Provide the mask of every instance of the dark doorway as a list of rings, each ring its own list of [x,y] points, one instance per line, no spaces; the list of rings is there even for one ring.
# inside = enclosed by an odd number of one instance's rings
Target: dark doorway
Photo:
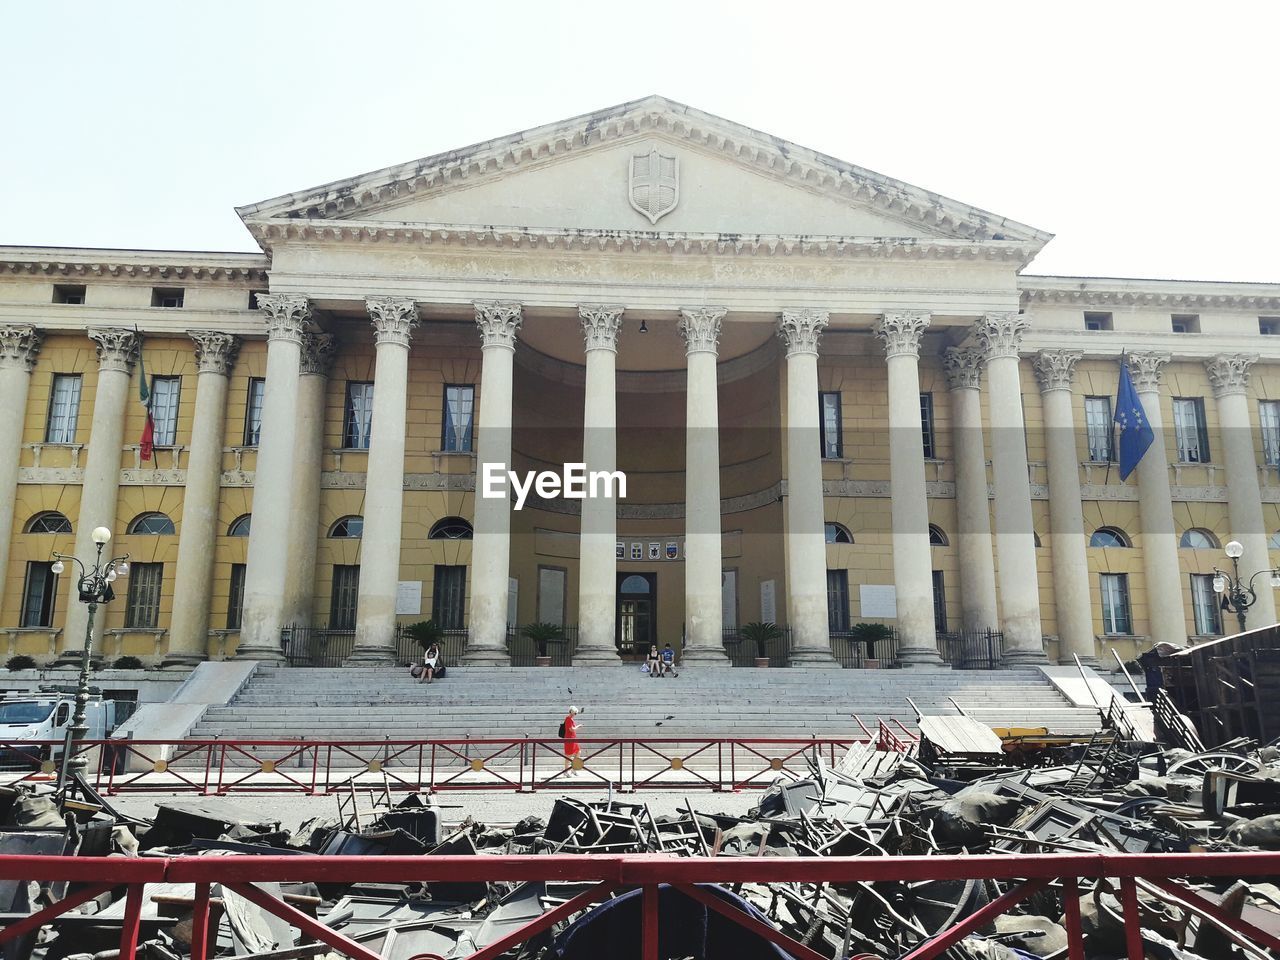
[[[616,631],[616,643],[622,656],[643,659],[647,653],[650,645],[656,643],[656,573],[618,573]]]

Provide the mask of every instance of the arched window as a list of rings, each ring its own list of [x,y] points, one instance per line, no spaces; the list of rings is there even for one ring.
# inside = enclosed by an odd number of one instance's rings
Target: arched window
[[[619,593],[628,594],[641,594],[650,592],[650,586],[649,582],[645,577],[637,575],[632,575],[625,578],[619,588]]]
[[[854,542],[850,533],[847,528],[840,524],[832,522],[828,522],[824,524],[825,540],[826,544],[851,544]]]
[[[248,537],[251,531],[251,514],[245,514],[235,519],[229,526],[227,535],[233,537]]]
[[[25,528],[25,533],[44,534],[69,534],[73,532],[71,524],[66,516],[56,511],[46,511],[34,515],[28,522]]]
[[[460,517],[445,517],[435,523],[429,533],[429,539],[436,540],[468,540],[473,538],[473,529],[471,523]]]
[[[1114,527],[1105,526],[1099,528],[1092,534],[1089,545],[1091,547],[1115,547],[1126,548],[1131,546],[1130,540],[1122,530]]]
[[[1190,528],[1183,533],[1180,539],[1180,547],[1191,549],[1215,549],[1220,546],[1216,537],[1208,530],[1201,528]]]
[[[132,520],[125,531],[130,535],[173,535],[175,531],[174,523],[165,514],[158,512],[147,512],[139,515]]]
[[[359,516],[347,516],[336,521],[330,529],[328,537],[339,539],[360,539],[363,531],[363,518]]]
[[[929,541],[931,546],[949,546],[949,541],[946,535],[941,528],[933,524],[929,524]]]

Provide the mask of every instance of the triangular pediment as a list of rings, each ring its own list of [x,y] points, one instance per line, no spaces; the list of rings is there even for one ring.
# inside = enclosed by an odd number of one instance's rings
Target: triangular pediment
[[[684,234],[986,241],[1018,241],[1039,247],[1051,235],[660,97],[649,98],[239,209],[250,228],[268,221],[320,221],[382,225],[438,224],[555,230],[627,231]]]

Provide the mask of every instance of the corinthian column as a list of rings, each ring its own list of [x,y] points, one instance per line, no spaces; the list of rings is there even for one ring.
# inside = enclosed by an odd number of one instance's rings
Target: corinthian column
[[[196,346],[197,390],[182,509],[182,520],[174,585],[174,603],[168,649],[162,666],[186,666],[206,659],[215,543],[221,482],[223,442],[228,376],[240,346],[240,338],[218,331],[188,331]]]
[[[1075,365],[1082,355],[1076,351],[1040,351],[1033,364],[1041,387],[1049,482],[1050,538],[1057,626],[1060,645],[1059,662],[1072,664],[1076,655],[1085,665],[1098,666],[1092,616],[1075,426],[1072,387]]]
[[[297,417],[294,439],[294,487],[289,520],[287,576],[284,599],[284,626],[307,626],[311,620],[316,561],[321,482],[326,383],[335,353],[334,335],[318,332],[304,332],[301,351]]]
[[[1268,534],[1264,524],[1257,470],[1257,463],[1246,395],[1251,367],[1259,358],[1255,355],[1217,355],[1205,364],[1217,402],[1226,476],[1231,539],[1237,540],[1245,548],[1239,564],[1246,577],[1271,568],[1268,550]],[[1248,609],[1246,622],[1249,630],[1276,623],[1275,593],[1265,573],[1258,589],[1256,603]]]
[[[123,440],[124,415],[129,389],[131,372],[136,361],[138,349],[136,336],[132,330],[105,327],[88,329],[88,337],[97,343],[98,375],[79,513],[75,523],[76,539],[75,555],[83,559],[92,558],[97,553],[91,533],[97,526],[105,526],[115,534],[116,512]],[[67,577],[70,582],[63,654],[82,649],[88,620],[88,606],[80,602],[75,577]],[[100,643],[104,617],[98,616],[94,628],[94,643]]]
[[[918,363],[920,340],[932,317],[926,312],[913,311],[884,314],[874,328],[886,351],[889,419],[892,550],[897,609],[898,659],[903,666],[940,665],[934,618],[932,575],[924,465]]]
[[[1016,312],[987,313],[975,328],[987,360],[993,452],[992,460],[995,484],[995,533],[999,564],[999,581],[1005,663],[1013,664],[1046,662],[1039,605],[1039,596],[1019,367],[1019,345],[1030,320]]]
[[[978,350],[951,347],[945,351],[944,360],[952,404],[959,561],[961,581],[962,627],[967,632],[994,629],[998,623],[995,576],[980,392],[983,357]]]
[[[1170,359],[1168,354],[1140,353],[1127,355],[1132,380],[1155,440],[1137,465],[1141,530],[1140,546],[1142,551],[1151,642],[1186,643],[1187,636],[1182,587],[1168,473],[1168,457],[1163,437],[1160,386],[1162,368]]]
[[[685,339],[687,360],[685,554],[685,620],[687,625],[683,658],[685,662],[727,663],[723,647],[723,612],[718,409],[717,349],[722,320],[727,310],[722,307],[682,308],[678,329]]]
[[[499,464],[504,471],[511,468],[512,434],[513,364],[516,335],[522,323],[521,303],[478,300],[475,305],[476,321],[482,335],[482,363],[480,397],[476,435],[477,470],[471,578],[472,592],[466,664],[509,665],[511,656],[506,646],[508,585],[510,562],[510,501],[508,495],[492,498],[483,496],[485,464]]]
[[[306,297],[294,295],[259,295],[258,303],[268,330],[267,371],[254,486],[253,515],[249,540],[240,644],[236,656],[249,659],[282,660],[281,631],[284,621],[284,599],[287,576],[289,521],[295,481],[293,468],[294,432],[297,415],[300,352],[303,334],[312,314]]]
[[[348,662],[388,662],[396,659],[395,605],[400,565],[409,343],[418,319],[416,303],[408,298],[368,297],[365,303],[375,331],[376,360],[371,434],[367,468],[355,644]]]
[[[9,508],[0,508],[0,571],[6,571],[10,544],[21,455],[22,434],[31,375],[41,343],[41,333],[30,325],[0,325],[0,409],[9,413],[0,418],[0,503],[9,503]]]
[[[826,552],[817,359],[821,333],[829,324],[829,312],[810,309],[784,310],[780,318],[778,333],[786,345],[787,411],[786,438],[787,463],[786,552],[788,619],[792,634],[791,665],[810,667],[839,667],[831,652],[826,586]]]
[[[616,503],[613,499],[588,497],[582,501],[579,572],[579,638],[574,664],[601,665],[619,662],[615,641],[616,563]],[[604,305],[580,305],[579,312],[585,339],[585,377],[583,458],[587,475],[599,471],[611,473],[616,470],[616,365],[617,341],[623,313],[623,307]]]

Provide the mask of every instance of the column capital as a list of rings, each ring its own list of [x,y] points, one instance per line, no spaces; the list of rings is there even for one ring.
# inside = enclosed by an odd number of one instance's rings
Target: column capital
[[[186,332],[196,345],[195,355],[198,373],[212,373],[224,376],[228,375],[242,343],[239,337],[218,331],[198,330],[191,330]]]
[[[1131,376],[1135,389],[1140,393],[1158,391],[1161,382],[1163,366],[1171,360],[1171,354],[1149,353],[1128,353],[1127,360]]]
[[[727,312],[727,308],[715,306],[680,308],[681,318],[678,323],[678,329],[684,338],[686,345],[686,356],[702,352],[717,354],[722,321]]]
[[[608,350],[616,353],[618,336],[621,326],[624,307],[615,305],[593,304],[582,304],[578,306],[579,317],[584,331],[585,351],[590,351],[599,349]]]
[[[514,350],[516,335],[522,324],[522,306],[519,302],[482,300],[473,302],[477,324],[482,336],[482,347],[499,346]]]
[[[42,333],[32,325],[1,325],[0,330],[0,368],[19,368],[29,373],[33,368],[41,345]]]
[[[300,343],[304,331],[311,318],[311,308],[308,298],[300,295],[270,294],[258,294],[257,301],[267,327],[268,340],[285,340]]]
[[[1074,380],[1075,365],[1084,355],[1080,352],[1065,350],[1044,350],[1036,354],[1033,365],[1042,393],[1064,390],[1070,391]]]
[[[1015,311],[987,312],[975,326],[975,333],[988,360],[999,358],[1017,358],[1023,334],[1030,324],[1029,318],[1024,314]]]
[[[804,354],[817,355],[821,332],[829,325],[829,312],[810,308],[802,308],[793,310],[783,310],[778,324],[778,334],[786,344],[786,357]]]
[[[920,340],[924,331],[931,323],[931,314],[925,311],[899,311],[882,314],[873,329],[876,336],[881,340],[886,352],[886,357],[907,356],[918,357]]]
[[[95,327],[88,329],[87,334],[97,345],[96,351],[100,370],[120,371],[130,375],[138,354],[137,336],[133,330],[113,327]]]
[[[1251,366],[1258,361],[1259,355],[1233,354],[1220,354],[1205,362],[1205,366],[1215,397],[1219,398],[1231,395],[1244,394],[1248,386]]]
[[[365,297],[366,308],[375,331],[375,345],[394,344],[407,347],[419,320],[416,302],[409,298],[381,297]]]
[[[311,375],[328,376],[336,353],[335,337],[331,334],[322,332],[303,332],[299,375]]]
[[[978,350],[970,348],[948,347],[944,353],[943,361],[949,387],[953,391],[964,389],[979,389],[984,359],[982,353]]]

